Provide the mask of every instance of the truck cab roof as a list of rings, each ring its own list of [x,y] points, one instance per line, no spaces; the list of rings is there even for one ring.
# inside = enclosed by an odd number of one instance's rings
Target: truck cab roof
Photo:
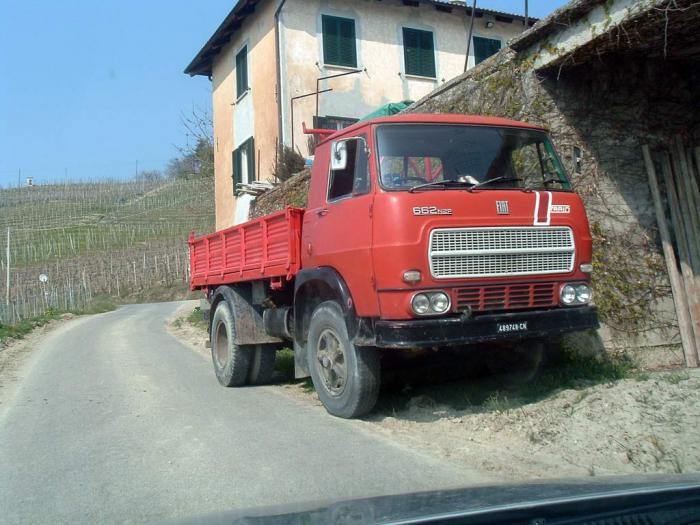
[[[511,127],[547,131],[541,126],[533,124],[497,117],[455,114],[405,113],[396,115],[375,118],[370,120],[360,121],[333,134],[326,137],[318,143],[320,145],[333,140],[341,136],[346,136],[353,133],[357,130],[364,128],[371,125],[394,123],[454,124]]]

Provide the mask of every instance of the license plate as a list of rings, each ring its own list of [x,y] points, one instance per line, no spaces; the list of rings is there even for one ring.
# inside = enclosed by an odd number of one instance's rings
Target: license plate
[[[523,322],[499,323],[497,325],[497,334],[503,334],[524,332],[528,330],[528,322],[527,321]]]

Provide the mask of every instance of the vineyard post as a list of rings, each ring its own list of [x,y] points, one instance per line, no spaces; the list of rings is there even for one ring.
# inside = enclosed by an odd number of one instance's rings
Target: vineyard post
[[[10,229],[8,226],[7,231],[6,258],[6,305],[9,306],[10,302]]]

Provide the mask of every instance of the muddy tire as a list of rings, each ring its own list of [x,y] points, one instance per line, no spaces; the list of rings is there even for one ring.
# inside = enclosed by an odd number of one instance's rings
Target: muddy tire
[[[514,344],[492,349],[486,356],[485,362],[488,369],[495,378],[509,385],[516,386],[526,384],[536,377],[542,368],[545,352],[544,342],[540,340],[525,340]]]
[[[269,384],[272,380],[275,370],[275,362],[278,345],[262,344],[251,346],[251,359],[250,368],[248,376],[248,384],[255,385]]]
[[[211,339],[211,348],[213,365],[216,376],[221,385],[228,387],[241,386],[245,384],[249,373],[251,361],[251,348],[237,345],[233,342],[235,337],[235,328],[233,315],[227,302],[221,300],[218,304],[212,320]]]
[[[343,418],[353,418],[361,416],[372,410],[377,400],[380,383],[380,362],[378,353],[375,348],[358,347],[350,342],[343,314],[339,305],[332,300],[319,304],[313,314],[310,323],[307,346],[308,366],[316,392],[327,411],[331,414]]]

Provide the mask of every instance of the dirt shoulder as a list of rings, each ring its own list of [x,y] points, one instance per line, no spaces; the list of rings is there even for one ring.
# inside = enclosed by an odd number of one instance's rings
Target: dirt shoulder
[[[412,397],[404,409],[389,415],[381,413],[370,415],[366,424],[397,440],[478,469],[511,479],[662,472],[669,473],[700,471],[700,373],[654,373],[646,379],[625,379],[605,384],[559,391],[537,402],[521,403],[517,398],[508,399],[507,394],[495,394],[488,403],[460,409],[437,403],[428,395]]]
[[[676,370],[675,371],[627,373],[624,378],[569,381],[560,380],[564,387],[557,387],[550,376],[537,378],[525,388],[506,386],[491,379],[472,378],[414,385],[410,380],[391,378],[382,392],[377,408],[366,418],[353,423],[401,444],[504,480],[643,473],[675,473],[700,471],[700,371]],[[274,386],[281,393],[311,405],[321,405],[307,382],[295,382],[288,375],[286,380]],[[175,320],[171,326],[172,333],[208,356],[204,343],[206,332],[185,322]],[[180,312],[180,320],[192,311],[184,307]]]
[[[12,393],[23,377],[23,372],[33,356],[34,350],[38,347],[40,342],[52,332],[75,317],[73,314],[64,314],[60,318],[52,320],[43,325],[36,328],[21,338],[15,339],[6,339],[0,343],[0,408],[11,398]]]
[[[205,344],[208,339],[208,335],[206,330],[202,324],[194,324],[191,320],[193,311],[198,305],[199,301],[192,300],[187,302],[180,306],[171,317],[166,320],[166,330],[184,344],[197,353],[205,357],[209,357],[210,353]]]

